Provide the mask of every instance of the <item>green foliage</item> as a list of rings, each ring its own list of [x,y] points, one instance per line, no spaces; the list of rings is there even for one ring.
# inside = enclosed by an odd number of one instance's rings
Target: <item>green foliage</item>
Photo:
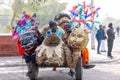
[[[65,3],[60,3],[56,0],[27,0],[27,2],[26,2],[23,0],[14,0],[14,2],[13,2],[11,7],[13,12],[13,13],[10,25],[13,26],[13,24],[15,20],[15,18],[18,18],[20,14],[24,11],[25,11],[30,14],[36,13],[37,15],[37,19],[40,23],[40,26],[44,26],[46,24],[52,19],[53,19],[55,15],[63,11],[64,10],[65,10],[67,4]]]
[[[13,28],[9,25],[8,24],[5,28],[5,33],[10,33],[11,32],[11,28]]]
[[[38,5],[44,4],[46,0],[28,0],[28,1],[25,6],[24,9],[26,11],[29,13],[32,13],[38,11],[38,9],[40,6]]]
[[[40,21],[40,26],[43,26],[49,22],[49,20],[53,19],[55,15],[59,13],[65,9],[67,4],[65,3],[60,3],[56,1],[58,0],[28,0],[28,2],[24,8],[25,11],[31,14],[36,13],[37,15],[37,20]]]
[[[37,13],[38,15],[37,19],[40,21],[40,26],[44,26],[45,25],[52,19],[54,19],[54,16],[59,13],[63,11],[63,9],[64,11],[66,7],[66,3],[60,3],[55,0],[50,0],[44,3],[45,4],[40,5],[39,10]]]
[[[14,2],[13,2],[11,7],[16,16],[14,17],[18,17],[21,13],[23,10],[23,6],[24,8],[25,4],[23,0],[14,0]]]
[[[24,5],[25,7],[24,2],[23,0],[14,0],[14,2],[13,2],[11,7],[13,12],[12,18],[10,24],[12,27],[15,20],[15,18],[19,16],[22,12],[23,10]]]

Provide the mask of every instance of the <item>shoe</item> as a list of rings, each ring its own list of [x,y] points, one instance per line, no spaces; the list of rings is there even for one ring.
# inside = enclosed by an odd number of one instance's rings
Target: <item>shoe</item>
[[[53,67],[52,71],[56,71],[56,67]]]
[[[107,52],[105,49],[103,52]]]
[[[80,79],[74,79],[77,80],[82,80]]]
[[[27,80],[36,80],[38,79],[33,79],[27,78]]]
[[[26,74],[27,77],[31,77],[30,76],[32,72],[30,71],[29,70]]]
[[[106,50],[101,50],[101,52],[106,52]]]
[[[113,59],[113,56],[107,56],[111,59]]]
[[[100,54],[102,53],[98,53],[96,54]]]
[[[68,74],[69,76],[73,77],[75,74],[75,72],[71,70],[70,70]]]
[[[90,69],[94,67],[95,67],[95,65],[91,65],[87,64],[88,65],[84,65],[83,68],[86,69]]]

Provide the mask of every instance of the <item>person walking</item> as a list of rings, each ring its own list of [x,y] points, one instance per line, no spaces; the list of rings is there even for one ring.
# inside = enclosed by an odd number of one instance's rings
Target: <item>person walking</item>
[[[107,39],[106,34],[106,30],[105,32],[106,27],[104,26],[102,26],[103,32],[103,38],[101,44],[101,52],[106,52],[105,45],[105,40]]]
[[[113,44],[115,37],[115,33],[113,28],[113,24],[111,23],[109,23],[108,27],[109,29],[107,31],[107,37],[108,35],[107,43],[108,49],[107,56],[112,59],[113,57],[111,53],[112,52]]]
[[[101,44],[104,34],[104,32],[102,28],[102,25],[99,25],[99,29],[97,30],[96,37],[98,43],[97,48],[97,54],[102,54],[100,52],[100,48]]]
[[[20,38],[21,36],[18,38],[17,43],[18,51],[22,56],[25,60],[25,62],[27,66],[28,71],[27,71],[26,75],[29,79],[30,80],[37,80],[38,76],[39,66],[37,65],[36,58],[36,52],[35,51],[36,47],[42,44],[42,42],[44,39],[43,35],[41,34],[37,28],[30,28],[32,29],[28,31],[29,35],[27,35],[27,31],[25,35],[23,32],[24,36],[23,39]],[[32,34],[30,34],[34,29],[35,32]],[[34,45],[32,44],[30,43],[36,43]],[[27,44],[31,44],[30,46]],[[34,36],[31,35],[35,34],[34,35]]]
[[[119,32],[120,30],[119,25],[116,29],[117,34],[119,37]]]

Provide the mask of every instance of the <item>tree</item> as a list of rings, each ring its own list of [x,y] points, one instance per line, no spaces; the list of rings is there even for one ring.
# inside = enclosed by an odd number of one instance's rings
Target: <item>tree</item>
[[[25,11],[30,14],[36,13],[37,15],[37,20],[40,21],[40,25],[42,26],[46,24],[46,22],[47,24],[49,20],[54,18],[54,16],[58,13],[62,11],[66,8],[66,3],[60,3],[56,1],[58,0],[26,0],[28,1],[24,0],[26,1],[22,0],[14,0],[14,2],[13,2],[11,7],[12,9],[13,14],[12,17],[10,24],[12,27],[16,17],[17,18],[18,18],[20,14],[24,11]]]
[[[28,12],[28,13],[32,13],[38,11],[38,9],[40,6],[39,5],[43,4],[47,1],[45,0],[27,0],[27,3],[25,5],[24,10]]]
[[[10,29],[11,31],[11,26],[9,25],[7,25],[4,31],[6,33],[10,33],[11,32]]]
[[[13,14],[10,25],[13,26],[13,23],[15,19],[15,17],[16,17],[20,16],[18,15],[21,14],[24,6],[25,5],[23,0],[14,0],[14,2],[13,2],[11,7],[13,12]]]
[[[37,18],[40,22],[40,26],[44,26],[46,24],[52,19],[53,19],[55,15],[61,12],[66,9],[66,5],[68,4],[64,3],[60,3],[55,0],[51,0],[47,1],[43,4],[39,5],[38,9],[39,7],[39,11],[37,11],[38,17]]]

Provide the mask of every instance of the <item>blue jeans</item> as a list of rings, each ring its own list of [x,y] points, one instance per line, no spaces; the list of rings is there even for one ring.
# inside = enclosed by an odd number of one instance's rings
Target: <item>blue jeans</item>
[[[97,52],[98,53],[100,53],[100,47],[102,40],[96,40],[98,41]]]

